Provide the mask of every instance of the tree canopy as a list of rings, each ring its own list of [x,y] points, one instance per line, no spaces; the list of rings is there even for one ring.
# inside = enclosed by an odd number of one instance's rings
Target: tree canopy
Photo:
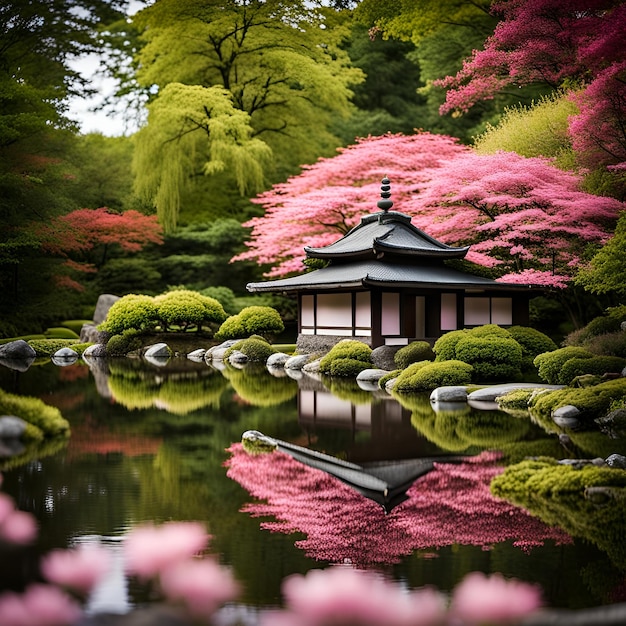
[[[147,125],[137,136],[136,167],[138,188],[152,197],[164,226],[170,230],[175,223],[182,188],[199,175],[219,173],[227,183],[231,169],[240,191],[260,190],[269,172],[269,156],[275,172],[286,173],[340,144],[329,130],[332,123],[350,112],[350,86],[362,80],[362,72],[350,66],[347,54],[339,45],[348,32],[337,12],[306,2],[286,2],[279,0],[228,3],[193,0],[161,0],[136,14],[134,21],[145,43],[137,55],[139,83],[154,92]]]

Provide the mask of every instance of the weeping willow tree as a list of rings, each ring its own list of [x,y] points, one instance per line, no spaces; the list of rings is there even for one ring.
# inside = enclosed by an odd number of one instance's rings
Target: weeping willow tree
[[[226,171],[234,177],[240,193],[254,193],[262,188],[264,166],[271,159],[271,149],[265,142],[252,136],[249,115],[233,106],[231,94],[223,88],[170,83],[149,106],[148,124],[136,134],[135,168],[137,173],[135,185],[138,194],[155,205],[160,223],[166,232],[171,232],[176,227],[182,190],[194,176],[202,174],[208,175]]]
[[[174,228],[181,205],[181,194],[204,175],[219,175],[225,186],[237,186],[241,194],[251,194],[295,172],[300,164],[313,162],[320,156],[330,156],[341,143],[331,130],[339,119],[348,117],[353,110],[351,86],[363,80],[362,71],[353,67],[341,43],[349,36],[348,14],[323,6],[321,2],[273,0],[236,2],[197,0],[160,0],[134,15],[131,26],[140,34],[141,45],[134,55],[136,85],[152,94],[146,127],[136,135],[135,175],[137,191],[154,203],[166,232]]]

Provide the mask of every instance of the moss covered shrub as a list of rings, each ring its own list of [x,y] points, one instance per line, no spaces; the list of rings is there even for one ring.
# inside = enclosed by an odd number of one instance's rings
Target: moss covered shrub
[[[249,361],[265,363],[271,354],[275,352],[271,345],[264,338],[257,336],[253,336],[246,339],[239,341],[225,351],[224,358],[227,359],[233,351],[239,351],[246,355]]]
[[[107,332],[113,335],[118,335],[127,330],[139,330],[143,331],[152,330],[158,325],[158,314],[157,307],[152,296],[129,294],[116,301],[110,308],[106,318],[98,327],[99,330]]]
[[[0,415],[13,415],[21,418],[31,426],[26,433],[27,438],[36,439],[42,437],[49,437],[65,435],[69,435],[70,427],[68,421],[64,419],[58,408],[45,404],[40,398],[20,396],[8,393],[0,389]]]
[[[515,380],[521,376],[522,350],[521,345],[511,337],[504,336],[497,333],[493,335],[474,334],[471,330],[462,340],[457,343],[455,352],[457,359],[473,366],[473,380],[479,382],[485,382]]]
[[[451,360],[443,362],[436,362],[424,361],[412,364],[400,373],[393,390],[402,393],[409,393],[432,390],[440,386],[457,385],[466,385],[471,383],[473,367],[466,363],[456,360]]]
[[[56,353],[59,350],[67,347],[75,350],[78,345],[77,339],[35,339],[28,341],[29,345],[35,350],[37,357],[50,357]]]
[[[446,333],[437,339],[433,347],[433,350],[436,356],[436,361],[445,361],[455,359],[456,349],[456,345],[467,335],[468,331],[466,330],[455,330]]]
[[[563,367],[568,360],[575,358],[593,358],[593,354],[581,347],[570,346],[537,355],[534,360],[534,364],[538,369],[538,373],[541,379],[545,381],[549,384],[566,384],[570,381],[563,382],[561,375]]]
[[[128,329],[119,334],[115,334],[110,337],[106,345],[106,353],[110,356],[124,356],[131,352],[141,349],[143,344],[140,331],[133,329]]]
[[[79,339],[79,335],[74,331],[69,328],[61,326],[62,327],[52,327],[47,329],[44,333],[44,337],[51,339]]]
[[[394,363],[398,368],[403,369],[413,363],[427,360],[432,362],[435,358],[435,354],[429,343],[425,341],[414,341],[399,349],[394,356]]]
[[[534,392],[534,389],[516,389],[496,398],[499,409],[511,414],[516,415],[528,414],[528,403]]]
[[[513,326],[507,329],[511,337],[519,343],[522,349],[522,370],[527,371],[534,368],[533,363],[535,357],[540,354],[558,349],[557,344],[548,336],[536,329],[530,327],[520,326]]]
[[[545,423],[551,420],[552,413],[559,407],[570,405],[577,407],[581,412],[581,419],[588,422],[607,414],[614,402],[619,401],[626,395],[626,377],[601,383],[592,387],[578,388],[569,387],[562,389],[549,391],[532,396],[529,402],[530,413],[541,423]]]
[[[591,358],[573,358],[568,360],[563,366],[558,378],[563,381],[563,384],[570,384],[575,377],[589,374],[601,376],[608,373],[615,373],[619,374],[626,365],[626,359],[612,356],[595,356]]]
[[[200,331],[204,327],[217,327],[225,321],[228,317],[221,304],[215,299],[190,290],[174,290],[155,297],[156,313],[160,326],[164,332],[176,327],[184,331],[191,329]]]
[[[364,362],[359,360],[348,358],[336,358],[331,362],[329,374],[330,376],[351,377],[355,377],[362,371],[370,367],[370,364]]]
[[[361,341],[347,339],[339,342],[333,346],[330,350],[320,361],[320,371],[324,374],[331,375],[332,362],[337,359],[348,359],[360,362],[363,365],[359,371],[371,367],[371,355],[372,351],[370,347]]]
[[[231,339],[235,339],[246,338],[253,334],[257,334],[267,338],[273,335],[279,334],[284,331],[284,325],[279,313],[274,308],[267,306],[250,306],[245,308],[236,315],[227,318],[221,325],[218,331],[215,335],[215,338],[221,341]]]
[[[378,380],[378,385],[381,389],[385,389],[385,387],[388,381],[398,377],[403,370],[401,369],[397,369],[387,373]]]

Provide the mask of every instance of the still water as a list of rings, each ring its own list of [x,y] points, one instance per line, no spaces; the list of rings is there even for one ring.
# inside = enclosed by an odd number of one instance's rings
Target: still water
[[[39,557],[52,549],[96,542],[108,548],[117,566],[89,598],[88,611],[123,613],[152,601],[146,590],[124,576],[120,545],[127,530],[147,521],[202,520],[211,534],[210,548],[242,584],[241,611],[252,611],[281,604],[281,581],[288,575],[343,562],[377,570],[413,589],[429,584],[448,592],[470,571],[497,572],[541,585],[548,606],[580,608],[624,600],[624,564],[594,545],[594,538],[549,525],[489,495],[489,480],[505,464],[493,452],[512,460],[538,449],[563,459],[573,454],[533,422],[492,410],[468,410],[437,416],[425,395],[401,404],[386,394],[362,389],[353,383],[271,375],[265,368],[217,369],[178,357],[161,366],[127,358],[89,366],[82,362],[69,366],[33,365],[24,373],[0,367],[0,387],[8,392],[37,397],[61,410],[73,429],[69,440],[47,444],[0,463],[3,478],[2,489],[14,498],[19,508],[34,513],[41,529],[35,547],[1,549],[0,589],[19,589],[39,576]],[[443,462],[413,483],[405,501],[386,513],[380,505],[334,477],[279,453],[250,457],[240,447],[243,432],[256,429],[269,436],[357,464],[437,457]],[[467,455],[470,463],[444,463],[451,456]]]

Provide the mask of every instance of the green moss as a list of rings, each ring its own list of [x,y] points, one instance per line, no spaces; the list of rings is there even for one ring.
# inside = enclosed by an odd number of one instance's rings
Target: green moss
[[[13,415],[21,418],[41,431],[44,437],[51,437],[69,434],[70,428],[69,423],[62,416],[61,412],[55,407],[47,405],[41,400],[37,398],[14,395],[0,390],[0,415]],[[37,431],[32,429],[26,430],[29,438],[38,439]]]
[[[346,358],[336,358],[331,362],[329,374],[331,376],[350,377],[354,378],[362,371],[371,367],[371,364],[366,362],[360,361],[356,359]]]
[[[275,350],[263,337],[253,336],[247,339],[241,340],[225,351],[224,358],[226,359],[231,355],[233,351],[239,351],[246,355],[249,361],[265,363],[271,354],[275,353]]]
[[[279,313],[274,308],[267,306],[250,306],[245,308],[239,313],[226,319],[222,324],[214,337],[221,341],[231,339],[235,339],[246,338],[253,334],[257,334],[267,338],[273,335],[277,335],[284,331],[284,325]]]
[[[381,389],[385,389],[385,386],[388,381],[398,377],[403,370],[401,369],[396,369],[386,374],[379,379],[378,385]]]
[[[371,348],[363,342],[356,340],[342,340],[333,346],[329,352],[320,360],[320,371],[324,374],[331,375],[332,364],[334,360],[341,359],[350,359],[366,365],[360,369],[371,367]]]
[[[141,331],[133,329],[128,329],[119,334],[115,334],[110,337],[106,345],[106,353],[110,356],[124,356],[131,352],[138,350],[142,347],[143,344]]]
[[[534,370],[533,362],[535,357],[540,354],[556,350],[558,347],[552,339],[543,333],[533,328],[521,326],[513,326],[507,329],[513,339],[519,343],[522,349],[522,371]]]
[[[44,337],[51,339],[72,339],[76,340],[79,339],[79,335],[71,329],[64,327],[53,327],[47,329],[44,333]]]
[[[77,339],[43,339],[39,340],[32,340],[27,343],[34,349],[38,357],[51,357],[59,350],[67,347],[73,349],[79,353],[76,349],[76,347],[83,344],[78,344]]]
[[[607,373],[615,373],[619,374],[626,365],[626,359],[612,356],[595,356],[591,358],[572,358],[565,362],[559,375],[559,379],[565,384],[571,384],[575,377],[589,374],[601,376]]]
[[[154,297],[154,303],[156,307],[156,314],[162,329],[166,331],[176,328],[184,331],[191,330],[199,331],[203,328],[215,329],[228,318],[222,306],[216,299],[201,294],[195,291],[179,289]]]
[[[429,343],[425,341],[414,341],[399,349],[394,356],[394,363],[398,368],[403,369],[413,363],[423,361],[433,361],[435,358],[435,354]]]
[[[146,295],[129,294],[121,298],[114,303],[109,310],[105,321],[98,326],[99,330],[105,331],[114,335],[120,334],[127,330],[153,330],[158,325],[158,310],[153,298]]]
[[[513,339],[498,333],[492,334],[475,334],[471,332],[456,344],[455,354],[457,359],[473,366],[473,380],[479,382],[510,381],[521,377],[522,347]]]
[[[441,362],[433,362],[425,361],[411,365],[399,375],[395,385],[394,390],[400,393],[411,393],[434,389],[441,386],[454,385],[467,385],[471,381],[473,368],[469,364],[456,360]]]
[[[296,381],[289,377],[278,378],[271,375],[263,365],[253,363],[243,369],[228,367],[222,372],[229,380],[234,390],[241,399],[253,406],[261,406],[266,407],[279,405],[293,398],[298,393],[298,385]]]
[[[446,333],[439,338],[438,338],[433,347],[433,350],[436,356],[436,361],[445,361],[455,359],[456,349],[457,343],[467,336],[468,330],[457,330]]]

